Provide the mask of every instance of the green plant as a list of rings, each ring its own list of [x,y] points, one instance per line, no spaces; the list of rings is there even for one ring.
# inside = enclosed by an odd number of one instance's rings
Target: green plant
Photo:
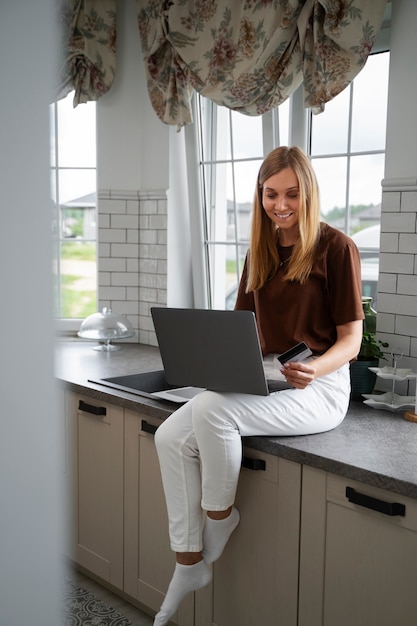
[[[364,332],[362,338],[360,350],[358,356],[358,360],[368,360],[384,358],[384,354],[381,349],[381,347],[386,348],[390,345],[386,342],[376,339],[376,334],[374,333]]]

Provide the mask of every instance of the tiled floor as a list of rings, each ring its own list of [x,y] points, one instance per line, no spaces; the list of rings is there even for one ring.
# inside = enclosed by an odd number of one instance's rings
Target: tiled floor
[[[96,597],[120,612],[125,617],[131,621],[137,626],[152,626],[153,620],[150,616],[146,614],[139,609],[100,585],[80,572],[71,569],[69,575],[72,580],[81,587],[93,593]]]

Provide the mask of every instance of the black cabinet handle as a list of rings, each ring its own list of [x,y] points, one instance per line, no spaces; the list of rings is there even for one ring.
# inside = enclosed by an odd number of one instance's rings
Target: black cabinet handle
[[[91,414],[99,416],[104,415],[106,415],[106,408],[104,407],[99,407],[92,405],[88,404],[81,400],[79,400],[79,410],[81,410]]]
[[[346,497],[348,498],[349,502],[380,512],[389,516],[405,516],[405,512],[406,508],[404,504],[393,502],[395,503],[388,502],[362,494],[350,487],[346,487]]]
[[[261,459],[255,459],[248,457],[243,457],[242,462],[242,467],[244,467],[251,470],[258,471],[265,471],[266,469],[266,461]]]
[[[157,428],[158,427],[154,425],[149,423],[145,420],[142,420],[141,425],[141,430],[148,433],[154,435],[156,432]]]

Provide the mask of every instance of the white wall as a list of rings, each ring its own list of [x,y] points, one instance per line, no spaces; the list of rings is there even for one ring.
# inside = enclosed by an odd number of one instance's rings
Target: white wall
[[[0,314],[1,341],[0,410],[0,625],[5,626],[51,626],[61,624],[62,584],[61,555],[64,534],[62,486],[64,460],[63,415],[57,408],[53,372],[52,279],[50,178],[49,167],[49,103],[52,99],[52,60],[57,59],[57,49],[52,38],[57,26],[52,21],[55,8],[52,0],[17,0],[1,4],[0,35],[0,73],[2,84],[0,107],[0,182],[1,198],[0,221],[0,275],[2,299]]]
[[[108,190],[167,190],[169,183],[169,127],[160,122],[152,109],[147,92],[145,71],[137,23],[136,5],[135,0],[117,0],[117,33],[116,76],[110,91],[97,102],[97,164],[98,188]]]

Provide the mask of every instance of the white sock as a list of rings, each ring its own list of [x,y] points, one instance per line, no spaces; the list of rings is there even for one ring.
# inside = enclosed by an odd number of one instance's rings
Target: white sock
[[[187,594],[205,586],[210,582],[212,575],[211,570],[203,560],[193,565],[184,565],[177,563],[164,600],[158,613],[155,617],[153,626],[164,626],[176,612],[181,602]]]
[[[231,534],[238,524],[240,519],[239,511],[234,506],[229,516],[221,520],[215,520],[207,516],[203,533],[203,557],[206,563],[209,564],[217,560],[221,555],[228,541]]]

